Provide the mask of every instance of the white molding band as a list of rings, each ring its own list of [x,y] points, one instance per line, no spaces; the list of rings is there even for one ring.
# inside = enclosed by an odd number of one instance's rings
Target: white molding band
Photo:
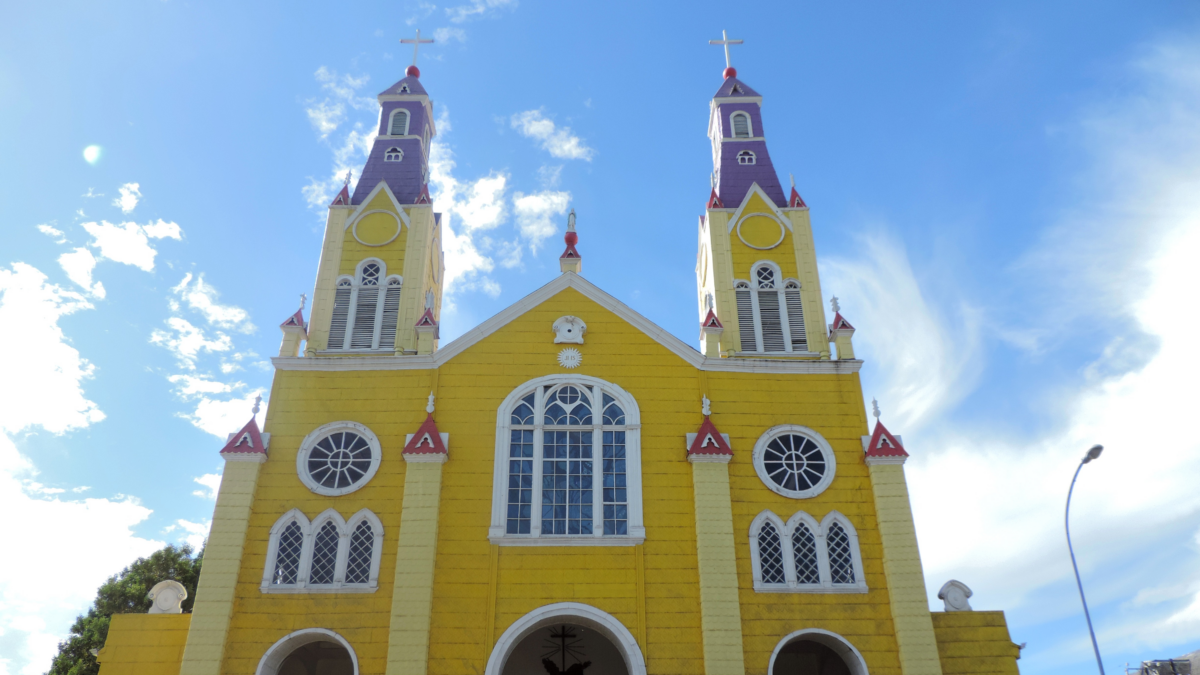
[[[622,655],[629,675],[646,675],[646,667],[643,654],[634,636],[621,622],[608,613],[589,605],[573,602],[562,602],[543,606],[530,612],[513,623],[498,639],[489,657],[484,675],[501,675],[505,664],[512,652],[523,639],[536,630],[557,623],[567,623],[578,624],[597,631],[611,642]]]
[[[777,656],[791,642],[802,639],[818,643],[830,648],[841,657],[850,670],[851,675],[870,675],[864,658],[855,646],[838,634],[826,630],[815,628],[796,630],[779,641],[772,652],[768,666],[767,673],[774,673]]]
[[[347,640],[332,630],[321,628],[308,628],[292,632],[277,641],[265,652],[256,669],[255,675],[277,675],[279,668],[287,657],[298,648],[310,643],[323,641],[339,643],[348,652],[353,666],[352,675],[359,675],[359,665],[355,651]]]

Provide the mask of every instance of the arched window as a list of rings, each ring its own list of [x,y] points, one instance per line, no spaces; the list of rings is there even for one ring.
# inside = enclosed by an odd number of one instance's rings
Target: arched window
[[[310,523],[301,511],[293,509],[279,519],[271,531],[267,557],[268,561],[261,588],[262,592],[373,592],[377,589],[383,527],[375,514],[366,509],[359,511],[347,522],[333,509],[326,510]]]
[[[803,316],[799,283],[791,278],[781,283],[779,270],[773,263],[764,261],[756,264],[753,269],[754,289],[749,282],[739,281],[734,283],[738,314],[739,335],[742,352],[762,352],[779,353],[806,352],[808,348]]]
[[[336,286],[329,341],[327,350],[377,350],[393,351],[395,346],[402,278],[396,275],[385,278],[386,265],[378,259],[367,259],[360,263],[355,277],[344,276],[339,278]]]
[[[407,110],[401,108],[393,111],[391,115],[389,127],[389,135],[400,136],[408,134],[409,120],[410,116]]]
[[[401,149],[397,147],[390,147],[385,153],[385,162],[400,162],[403,158],[403,153]]]
[[[732,131],[732,138],[752,138],[752,130],[750,118],[748,114],[744,112],[735,112],[730,116]]]
[[[640,445],[638,433],[639,415],[635,400],[618,386],[587,376],[554,375],[529,382],[511,393],[498,412],[496,468],[490,540],[502,544],[602,544],[625,545],[640,543],[644,539],[641,506]]]
[[[754,165],[756,162],[756,157],[754,153],[748,150],[743,150],[737,154],[737,160],[739,165]]]
[[[749,531],[754,589],[759,592],[861,593],[866,591],[856,532],[847,518],[836,511],[830,512],[820,524],[810,515],[802,511],[795,514],[785,523],[770,510],[760,513],[752,523]]]

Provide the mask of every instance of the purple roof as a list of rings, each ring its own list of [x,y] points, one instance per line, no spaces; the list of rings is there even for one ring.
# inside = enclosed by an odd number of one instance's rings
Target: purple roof
[[[735,77],[731,77],[724,80],[714,97],[714,98],[723,97],[739,96],[756,97],[761,95],[742,82]],[[736,87],[738,91],[732,91]]]
[[[402,205],[415,203],[425,185],[428,162],[428,149],[425,144],[434,134],[426,105],[421,101],[383,101],[381,105],[380,125],[378,131],[380,137],[376,138],[361,176],[355,187],[351,201],[352,205],[360,205],[381,181],[385,182]],[[379,95],[381,97],[399,95],[427,96],[427,92],[419,82],[417,77],[410,76],[404,78]],[[407,133],[401,138],[386,138],[390,131],[389,126],[393,112],[403,108],[409,115]],[[398,153],[401,159],[388,161],[389,155],[394,158]],[[408,89],[407,94],[401,94],[400,90],[406,85]],[[399,149],[399,153],[389,151]]]
[[[713,141],[715,148],[714,159],[715,191],[725,208],[738,208],[749,191],[752,184],[757,183],[776,206],[784,207],[788,206],[781,184],[775,171],[766,146],[761,115],[761,106],[756,102],[731,101],[718,104],[716,126]],[[735,78],[726,78],[714,98],[741,97],[758,97],[758,93]],[[733,140],[731,115],[740,112],[749,116],[751,139]],[[745,164],[738,160],[742,152],[753,153],[753,163]],[[732,92],[736,85],[738,92]]]
[[[380,93],[379,96],[392,95],[427,95],[427,93],[419,81],[418,77],[408,76],[397,82],[386,90]],[[408,86],[408,92],[401,91],[406,83]]]

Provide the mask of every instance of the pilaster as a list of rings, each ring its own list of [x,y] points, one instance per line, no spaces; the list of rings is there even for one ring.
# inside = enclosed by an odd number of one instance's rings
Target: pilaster
[[[407,462],[393,591],[386,675],[423,675],[427,673],[434,573],[436,554],[442,466],[445,456],[412,456],[405,452]]]
[[[735,328],[740,325],[737,314],[736,298],[733,286],[735,277],[730,246],[728,227],[730,214],[725,211],[716,211],[709,209],[706,214],[709,242],[709,250],[712,261],[716,311],[723,322]],[[720,353],[740,350],[739,331],[732,329],[719,337]]]
[[[256,454],[243,457],[228,457],[219,490],[192,613],[190,626],[179,674],[184,675],[219,675],[235,597],[235,590],[258,474],[265,455]]]
[[[745,675],[741,616],[733,532],[731,498],[728,469],[728,454],[717,458],[692,455],[688,458],[692,461],[700,589],[701,613],[705,675]]]
[[[830,348],[827,333],[827,329],[810,218],[808,208],[787,211],[793,229],[793,247],[798,270],[809,352],[818,352],[826,359],[830,358]]]
[[[903,457],[867,459],[873,488],[879,530],[883,548],[883,561],[900,660],[903,675],[941,675],[941,665],[921,565],[915,530],[903,468]]]
[[[312,354],[327,347],[334,298],[341,259],[347,219],[352,210],[349,206],[335,206],[330,208],[313,297],[313,302],[309,322],[310,331],[307,337],[306,353]]]
[[[413,352],[417,350],[417,334],[408,328],[415,324],[425,309],[425,296],[428,285],[432,232],[434,225],[432,207],[427,205],[414,205],[407,209],[410,220],[407,236],[403,267],[404,284],[401,291],[396,348],[397,352]]]

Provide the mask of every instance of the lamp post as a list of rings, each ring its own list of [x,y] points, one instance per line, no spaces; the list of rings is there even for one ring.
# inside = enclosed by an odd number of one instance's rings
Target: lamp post
[[[1069,516],[1070,500],[1076,480],[1084,464],[1088,463],[1098,458],[1103,450],[1103,446],[1098,444],[1090,448],[1083,458],[1073,477],[1067,498],[1065,519],[1067,543],[1083,606],[1084,611],[1100,674],[1104,675],[1104,670],[1086,601],[1078,569],[1070,539],[1069,522]]]

